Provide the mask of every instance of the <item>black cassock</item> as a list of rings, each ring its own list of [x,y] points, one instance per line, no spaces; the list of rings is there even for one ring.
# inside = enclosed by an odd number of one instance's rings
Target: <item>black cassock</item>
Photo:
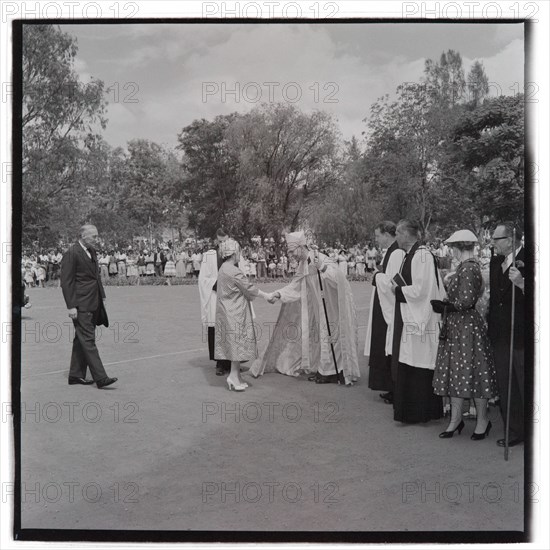
[[[379,298],[374,279],[373,282],[375,293],[373,303],[369,365],[369,372],[368,387],[373,390],[389,392],[393,392],[393,382],[391,374],[391,363],[390,356],[386,356],[385,349],[387,326],[382,311]],[[395,241],[388,249],[383,260],[380,272],[385,272],[391,255],[395,250],[400,249]]]

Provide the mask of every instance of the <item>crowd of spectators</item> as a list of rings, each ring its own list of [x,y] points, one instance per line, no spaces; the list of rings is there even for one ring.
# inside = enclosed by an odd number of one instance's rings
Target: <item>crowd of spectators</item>
[[[213,243],[208,239],[189,239],[179,243],[169,241],[155,241],[152,247],[143,242],[134,247],[104,246],[98,252],[98,262],[102,280],[124,280],[131,284],[145,278],[164,277],[168,283],[172,278],[198,279],[203,253],[212,247]],[[266,238],[263,243],[257,238],[243,245],[240,267],[248,278],[256,280],[284,279],[293,277],[297,266],[288,256],[283,240],[277,247],[273,238]],[[361,280],[376,270],[386,250],[381,249],[370,242],[363,245],[359,244],[349,248],[338,246],[332,247],[322,246],[321,251],[331,258],[346,275],[350,279]],[[45,251],[37,251],[27,250],[22,259],[22,277],[26,287],[44,287],[48,281],[59,281],[59,275],[63,246]],[[434,241],[427,244],[438,258],[441,269],[451,269],[451,254],[444,242]],[[489,247],[476,246],[476,254],[484,265],[488,265],[491,254]]]

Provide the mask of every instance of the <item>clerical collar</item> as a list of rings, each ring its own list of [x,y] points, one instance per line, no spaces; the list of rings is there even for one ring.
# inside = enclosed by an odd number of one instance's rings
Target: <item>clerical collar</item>
[[[412,244],[408,250],[404,249],[406,254],[407,255],[408,255],[418,242],[419,241],[416,241],[413,243]]]

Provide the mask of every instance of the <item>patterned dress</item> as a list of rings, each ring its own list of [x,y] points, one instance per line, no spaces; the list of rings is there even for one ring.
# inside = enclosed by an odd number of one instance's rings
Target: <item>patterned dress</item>
[[[214,356],[216,360],[227,360],[243,362],[257,358],[257,346],[255,330],[250,302],[259,295],[259,290],[248,280],[239,268],[226,261],[219,269],[217,283],[217,297],[215,335],[215,349]]]
[[[497,396],[496,376],[492,351],[484,320],[475,306],[483,291],[483,284],[480,266],[475,260],[467,260],[460,264],[447,289],[448,299],[459,311],[447,313],[447,338],[439,343],[433,382],[435,395],[465,398],[491,398]]]

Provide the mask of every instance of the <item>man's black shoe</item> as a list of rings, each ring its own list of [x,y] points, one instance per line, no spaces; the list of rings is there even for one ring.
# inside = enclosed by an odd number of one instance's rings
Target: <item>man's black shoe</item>
[[[511,447],[515,446],[523,442],[524,441],[520,438],[513,438],[515,439],[510,439],[507,446]],[[505,447],[505,439],[503,438],[498,440],[497,441],[497,445],[500,447]]]
[[[68,380],[68,384],[71,385],[80,384],[85,385],[89,385],[94,383],[94,381],[92,380],[88,380],[83,378],[77,377],[69,377]]]
[[[318,374],[317,379],[314,381],[318,384],[337,383],[338,383],[338,377],[336,374],[332,375],[324,375]]]
[[[226,372],[224,367],[219,365],[217,365],[216,368],[215,373],[217,376],[221,376],[225,375]]]
[[[97,381],[97,387],[99,388],[103,388],[117,382],[118,378],[111,378],[107,377],[105,378]]]

